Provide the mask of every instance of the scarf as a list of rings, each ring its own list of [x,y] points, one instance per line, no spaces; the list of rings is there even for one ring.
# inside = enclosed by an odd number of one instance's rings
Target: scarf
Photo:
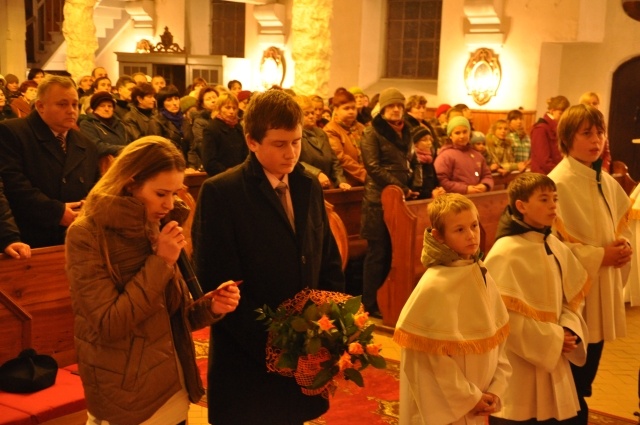
[[[178,131],[181,136],[183,135],[182,126],[184,120],[184,116],[182,112],[180,110],[179,112],[174,114],[170,112],[165,109],[161,109],[161,114],[171,122],[172,122]]]
[[[105,118],[98,115],[94,113],[95,117],[102,123],[111,128],[112,128],[115,122],[115,115],[109,118]]]
[[[478,250],[470,260],[465,260],[461,258],[459,254],[443,243],[436,240],[431,234],[431,228],[427,228],[424,233],[423,246],[423,250],[421,256],[421,262],[427,269],[434,266],[441,265],[447,266],[457,261],[462,261],[477,262],[481,256],[481,252]],[[484,276],[486,269],[481,267]]]
[[[416,155],[418,159],[418,161],[422,164],[431,164],[433,161],[433,156],[431,152],[429,151],[424,151],[419,149],[415,149]]]
[[[224,117],[220,114],[219,114],[214,117],[222,121],[228,126],[232,128],[233,128],[238,124],[239,120],[238,116],[237,115],[232,119],[226,118]]]
[[[402,131],[405,123],[404,120],[396,121],[395,122],[387,120],[387,122],[396,133],[402,138]]]
[[[149,109],[144,109],[139,107],[137,108],[139,112],[149,118],[150,118],[153,113],[153,108]]]

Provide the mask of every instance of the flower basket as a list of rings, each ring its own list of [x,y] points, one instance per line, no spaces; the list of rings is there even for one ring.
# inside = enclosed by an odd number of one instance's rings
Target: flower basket
[[[380,345],[373,343],[373,331],[376,326],[368,321],[368,314],[364,312],[360,298],[337,292],[305,289],[292,298],[282,303],[275,311],[266,305],[261,309],[256,310],[259,314],[258,320],[266,320],[268,335],[266,353],[267,370],[295,378],[303,393],[309,395],[321,394],[327,397],[335,391],[337,378],[343,377],[361,386],[365,386],[360,371],[370,365],[379,368],[386,367],[384,359],[379,355]]]

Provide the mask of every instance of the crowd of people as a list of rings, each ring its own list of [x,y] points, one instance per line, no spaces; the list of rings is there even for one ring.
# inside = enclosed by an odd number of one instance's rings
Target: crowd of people
[[[630,199],[607,173],[611,162],[598,95],[587,92],[574,107],[564,95],[550,98],[546,114],[527,132],[520,108],[493,123],[486,135],[474,129],[472,110],[465,104],[440,104],[429,119],[426,98],[388,88],[369,98],[359,87],[338,88],[328,100],[275,87],[263,93],[246,91],[236,79],[222,87],[198,78],[182,93],[161,76],[120,76],[114,85],[103,67],[77,80],[33,69],[25,82],[8,73],[0,81],[0,249],[12,258],[29,258],[31,248],[65,244],[74,312],[76,345],[91,423],[184,423],[189,404],[203,395],[195,367],[190,330],[213,324],[208,394],[211,424],[282,423],[300,424],[327,411],[327,399],[302,395],[294,380],[267,372],[264,363],[265,332],[252,313],[265,304],[274,307],[306,287],[344,292],[344,273],[324,208],[322,190],[363,187],[361,235],[368,243],[363,265],[362,303],[371,317],[380,316],[376,296],[391,267],[391,244],[380,196],[386,185],[400,186],[407,200],[435,198],[428,210],[433,228],[426,231],[422,259],[427,271],[401,313],[395,338],[402,347],[401,423],[472,423],[484,416],[499,425],[531,420],[586,421],[587,402],[604,343],[625,335],[623,289],[633,251],[623,223]],[[495,175],[520,174],[509,186],[509,205],[500,224],[498,239],[485,264],[480,259],[478,212],[465,195],[492,191]],[[210,177],[201,188],[193,226],[194,260],[205,297],[193,299],[176,265],[186,241],[182,226],[189,211],[175,198],[186,173],[205,171]],[[146,397],[131,401],[131,391]],[[533,289],[531,281],[545,282]]]

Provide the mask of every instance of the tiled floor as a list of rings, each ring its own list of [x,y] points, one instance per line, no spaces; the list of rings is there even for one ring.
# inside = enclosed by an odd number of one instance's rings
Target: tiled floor
[[[622,417],[634,419],[633,412],[638,411],[638,372],[640,365],[640,307],[627,307],[628,336],[624,338],[605,345],[602,361],[594,384],[593,395],[588,401],[590,408]],[[383,354],[386,358],[399,360],[400,354],[400,348],[391,340],[391,335],[387,332],[376,332],[376,340],[383,344]],[[207,425],[207,408],[192,404],[189,416],[189,425]]]

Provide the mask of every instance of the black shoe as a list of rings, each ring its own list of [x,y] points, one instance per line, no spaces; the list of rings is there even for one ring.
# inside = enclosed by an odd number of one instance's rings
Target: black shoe
[[[369,317],[375,318],[378,319],[382,319],[382,313],[378,310],[374,310],[376,311],[369,312]]]

